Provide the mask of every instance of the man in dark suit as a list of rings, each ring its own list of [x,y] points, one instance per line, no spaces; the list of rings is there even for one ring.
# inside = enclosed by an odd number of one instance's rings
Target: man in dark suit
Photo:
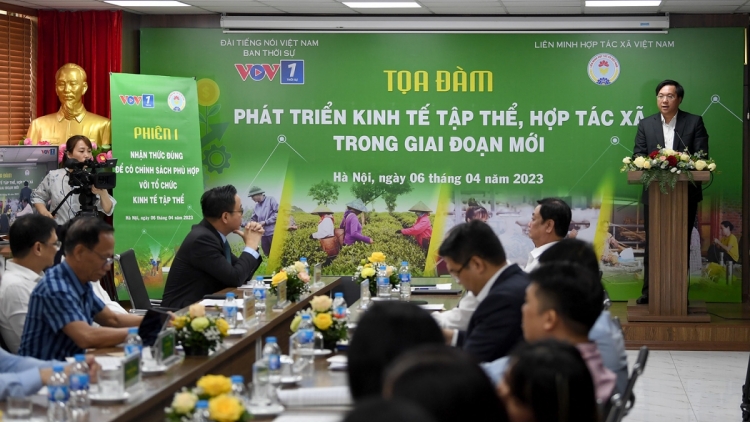
[[[204,218],[199,224],[194,225],[179,249],[170,270],[165,287],[162,306],[170,308],[182,308],[201,300],[204,295],[211,294],[229,287],[239,287],[251,278],[261,261],[257,250],[264,230],[257,222],[250,222],[240,231],[244,212],[241,201],[234,186],[227,185],[208,190],[201,197],[201,207]],[[245,246],[244,250],[238,258],[231,253],[227,237],[230,233],[236,233],[243,239]]]
[[[479,220],[454,226],[439,249],[439,255],[443,257],[449,272],[458,282],[475,295],[479,304],[471,317],[466,331],[443,329],[447,343],[461,347],[482,362],[492,361],[506,355],[522,338],[521,321],[522,317],[521,310],[529,280],[527,274],[516,264],[508,264],[502,244],[490,227]]]
[[[677,82],[673,80],[664,80],[656,86],[657,105],[660,112],[639,121],[635,142],[633,157],[646,156],[662,147],[681,152],[686,151],[692,156],[700,151],[708,155],[708,135],[701,116],[691,114],[678,109],[684,97],[684,88]],[[696,216],[698,202],[702,201],[702,192],[701,185],[698,181],[696,186],[688,184],[688,212],[687,233],[689,239]],[[649,297],[648,266],[648,243],[645,248],[644,269],[644,283],[641,297],[637,299],[637,304],[647,304]],[[649,219],[648,194],[644,188],[643,196],[645,232],[649,234]]]

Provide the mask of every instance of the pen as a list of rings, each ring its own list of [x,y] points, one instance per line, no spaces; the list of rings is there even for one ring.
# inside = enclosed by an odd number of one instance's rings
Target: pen
[[[435,287],[416,287],[416,286],[412,288],[415,290],[428,290],[435,289]]]

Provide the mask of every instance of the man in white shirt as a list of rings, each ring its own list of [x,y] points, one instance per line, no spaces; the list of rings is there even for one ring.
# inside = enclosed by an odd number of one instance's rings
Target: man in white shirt
[[[0,283],[0,333],[9,349],[13,353],[17,353],[24,327],[31,293],[38,281],[43,275],[43,270],[53,265],[55,255],[60,247],[55,229],[56,225],[55,221],[45,216],[32,214],[17,218],[14,224],[10,227],[9,236],[9,241],[13,259],[6,261],[6,268]]]
[[[557,198],[545,198],[538,201],[528,225],[528,233],[535,247],[530,253],[524,271],[529,273],[535,269],[539,264],[538,260],[542,253],[557,242],[563,239],[567,235],[572,217],[572,213],[570,208],[567,203]]]

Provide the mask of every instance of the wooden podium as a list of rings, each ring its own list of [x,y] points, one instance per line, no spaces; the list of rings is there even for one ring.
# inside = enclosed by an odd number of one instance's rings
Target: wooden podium
[[[711,322],[704,303],[694,301],[688,305],[688,250],[689,242],[687,230],[687,207],[689,178],[685,175],[681,174],[673,191],[665,195],[660,191],[658,182],[652,182],[647,190],[649,201],[649,231],[647,235],[649,259],[648,275],[649,279],[649,305],[637,305],[634,300],[629,301],[627,316],[629,322]],[[710,171],[693,171],[693,181],[709,181]],[[628,172],[628,183],[640,185],[643,172]]]

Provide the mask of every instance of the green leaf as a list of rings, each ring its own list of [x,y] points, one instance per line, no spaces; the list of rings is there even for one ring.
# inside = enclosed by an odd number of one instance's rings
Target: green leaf
[[[208,114],[209,117],[216,115],[220,111],[221,107],[221,104],[217,103],[209,109]]]
[[[207,119],[204,115],[199,113],[199,118],[201,123],[206,124],[207,124]]]

